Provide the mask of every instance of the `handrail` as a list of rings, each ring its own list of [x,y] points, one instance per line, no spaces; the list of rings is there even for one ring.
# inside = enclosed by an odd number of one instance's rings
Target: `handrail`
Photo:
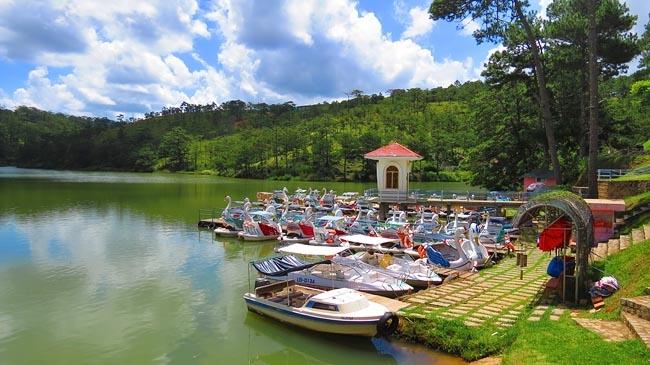
[[[391,190],[373,190],[377,192],[377,196],[380,200],[397,201],[414,201],[437,200],[474,200],[497,201],[526,201],[531,197],[539,193],[537,192],[501,191],[482,191],[460,190],[439,190],[417,189],[409,189],[408,192]]]
[[[598,180],[609,180],[623,176],[630,172],[630,170],[626,169],[598,169],[597,172],[597,176]]]

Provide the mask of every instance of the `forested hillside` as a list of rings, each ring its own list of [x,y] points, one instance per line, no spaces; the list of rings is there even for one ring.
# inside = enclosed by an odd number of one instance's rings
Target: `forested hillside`
[[[601,1],[594,21],[599,48],[593,55],[597,61],[596,85],[590,77],[595,70],[588,70],[590,52],[583,1],[575,0],[556,0],[549,7],[542,27],[540,18],[528,18],[530,28],[522,27],[521,19],[513,18],[507,27],[487,29],[493,33],[475,33],[478,41],[490,39],[502,42],[502,49],[492,54],[483,72],[483,80],[431,89],[394,89],[371,95],[355,89],[342,96],[343,100],[298,107],[291,101],[281,104],[252,104],[237,100],[220,104],[194,105],[186,103],[145,114],[144,118],[126,120],[121,116],[114,120],[68,116],[24,107],[13,110],[0,109],[0,164],[43,168],[145,171],[161,170],[209,172],[227,176],[261,178],[335,180],[367,180],[373,178],[374,168],[371,162],[363,160],[363,154],[393,140],[399,141],[426,157],[415,165],[412,178],[420,181],[467,179],[472,183],[495,189],[518,189],[522,174],[532,169],[553,167],[553,160],[559,163],[563,182],[584,184],[590,145],[597,146],[599,167],[616,168],[634,164],[650,135],[650,37],[648,29],[642,37],[629,32],[636,20],[617,1]],[[430,12],[435,18],[451,20],[468,15],[442,1],[434,1]],[[641,55],[638,71],[630,76],[620,75],[634,57]],[[537,61],[529,46],[531,39],[543,45]],[[597,144],[589,140],[590,125],[596,125]],[[539,84],[543,70],[545,85]]]
[[[297,107],[291,103],[268,105],[232,101],[219,105],[183,105],[148,114],[146,118],[132,121],[99,119],[68,116],[22,107],[15,110],[0,110],[0,164],[52,168],[140,171],[151,171],[155,169],[211,171],[221,175],[242,177],[367,180],[374,172],[373,164],[363,161],[362,154],[396,139],[426,157],[415,165],[413,178],[425,180],[471,178],[473,182],[493,188],[514,188],[522,174],[545,164],[545,149],[542,126],[525,84],[502,86],[494,89],[481,81],[428,90],[391,90],[388,96],[365,95],[357,90],[345,101]],[[625,166],[650,136],[650,81],[636,81],[631,77],[618,77],[604,85],[605,102],[601,138],[604,167]],[[584,168],[585,133],[580,118],[566,119],[557,128],[566,176],[575,180]],[[449,171],[468,171],[472,174],[453,173]]]

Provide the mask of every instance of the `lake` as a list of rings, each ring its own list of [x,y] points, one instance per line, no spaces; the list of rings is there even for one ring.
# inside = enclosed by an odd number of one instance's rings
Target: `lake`
[[[373,183],[277,182],[176,174],[146,174],[53,171],[0,167],[0,364],[361,364],[453,364],[462,362],[455,358],[396,340],[354,338],[313,333],[284,325],[247,311],[242,296],[249,288],[248,261],[273,254],[274,244],[253,244],[213,237],[212,232],[196,230],[199,208],[223,208],[225,194],[237,199],[286,186],[291,192],[298,187],[328,188],[340,192],[374,187]],[[463,189],[463,183],[412,184],[421,188]]]

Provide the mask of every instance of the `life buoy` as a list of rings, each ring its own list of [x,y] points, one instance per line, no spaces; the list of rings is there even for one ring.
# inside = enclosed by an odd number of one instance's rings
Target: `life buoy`
[[[381,318],[377,324],[377,335],[381,337],[390,335],[395,332],[399,324],[399,317],[395,313],[391,312],[386,312]]]

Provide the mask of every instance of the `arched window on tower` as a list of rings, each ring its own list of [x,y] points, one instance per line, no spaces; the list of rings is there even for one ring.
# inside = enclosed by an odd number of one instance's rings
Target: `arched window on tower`
[[[398,189],[399,187],[399,171],[397,167],[395,166],[389,166],[386,170],[386,179],[385,188],[388,189]]]

